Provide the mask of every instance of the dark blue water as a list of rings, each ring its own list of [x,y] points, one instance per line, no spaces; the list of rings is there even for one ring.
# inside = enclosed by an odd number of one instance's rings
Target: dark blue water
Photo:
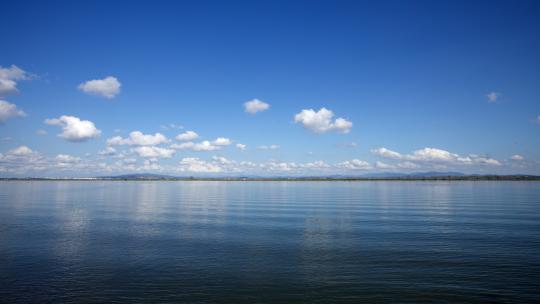
[[[0,182],[0,303],[50,303],[173,302],[202,303],[317,303],[360,302],[383,303],[527,303],[540,302],[540,183],[536,182],[94,182]]]

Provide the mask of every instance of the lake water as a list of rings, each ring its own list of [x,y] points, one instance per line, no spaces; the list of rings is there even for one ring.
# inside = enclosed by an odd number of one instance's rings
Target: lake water
[[[175,302],[200,303],[318,303],[346,302],[395,303],[527,303],[540,302],[540,182],[164,182],[77,182],[0,182],[0,302],[7,303],[130,303]]]

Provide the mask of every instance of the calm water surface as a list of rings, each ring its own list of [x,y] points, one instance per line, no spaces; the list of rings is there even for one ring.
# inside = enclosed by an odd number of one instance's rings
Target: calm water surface
[[[109,303],[113,302],[262,303],[330,303],[334,302],[409,303],[540,303],[540,183],[535,182],[95,182],[0,182],[0,303]]]

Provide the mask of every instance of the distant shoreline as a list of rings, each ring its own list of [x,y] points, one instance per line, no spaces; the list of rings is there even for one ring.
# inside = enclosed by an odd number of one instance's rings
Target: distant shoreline
[[[251,182],[249,181],[266,182],[284,181],[291,182],[311,182],[320,181],[324,182],[329,181],[348,182],[377,181],[540,181],[540,176],[528,175],[472,175],[470,176],[444,176],[422,177],[375,177],[371,178],[365,177],[350,177],[338,178],[316,177],[274,177],[270,178],[230,177],[218,177],[214,178],[196,177],[168,177],[164,178],[154,177],[140,177],[134,178],[112,177],[68,178],[37,178],[33,177],[25,178],[0,178],[0,181],[234,181],[242,181]]]

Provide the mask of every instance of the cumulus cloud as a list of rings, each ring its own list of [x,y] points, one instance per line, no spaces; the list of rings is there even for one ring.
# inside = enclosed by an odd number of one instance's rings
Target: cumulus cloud
[[[47,135],[47,131],[42,129],[37,129],[35,133],[38,135],[42,136]]]
[[[95,127],[94,123],[88,120],[82,120],[78,117],[63,115],[59,118],[47,119],[45,121],[46,124],[51,125],[58,126],[62,128],[62,132],[58,136],[68,141],[75,142],[81,142],[86,141],[92,138],[98,137],[101,133],[101,131]]]
[[[0,97],[9,94],[14,93],[18,91],[17,86],[17,81],[22,80],[26,80],[30,78],[30,75],[25,71],[14,65],[10,65],[12,66],[7,68],[0,67]]]
[[[215,173],[222,172],[222,168],[218,165],[213,162],[204,161],[198,158],[192,157],[183,158],[179,163],[179,167],[178,170],[182,172],[208,173]]]
[[[236,149],[237,148],[242,151],[246,150],[247,146],[245,144],[237,143],[236,145]]]
[[[199,136],[196,132],[192,131],[187,131],[185,132],[180,134],[175,137],[176,140],[181,141],[192,141],[198,138]]]
[[[229,138],[220,137],[211,142],[206,140],[198,143],[191,142],[191,141],[178,144],[174,144],[170,146],[170,148],[180,150],[187,149],[195,151],[213,151],[220,150],[224,146],[230,145],[232,142]]]
[[[244,103],[244,106],[245,112],[252,114],[268,110],[270,106],[269,104],[257,99],[253,99]]]
[[[406,156],[411,160],[422,161],[433,161],[448,162],[453,161],[459,159],[459,155],[455,154],[456,153],[451,153],[445,150],[434,148],[427,147],[425,148],[414,151],[411,155]]]
[[[289,173],[287,174],[298,172],[316,170],[325,170],[330,169],[333,167],[323,161],[318,161],[307,163],[282,162],[273,160],[262,163],[259,164],[247,161],[238,162],[221,156],[213,156],[209,161],[198,159],[200,158],[185,158],[180,162],[179,171],[183,172],[206,173],[213,173],[220,172],[224,173],[229,172],[252,172],[255,170],[261,170],[262,172],[277,173],[275,172]]]
[[[7,151],[5,154],[0,153],[0,172],[14,173],[17,174],[26,172],[32,170],[39,170],[46,167],[46,164],[43,156],[39,153],[24,145],[23,145]]]
[[[116,154],[117,153],[116,149],[110,146],[108,146],[103,150],[99,151],[98,154],[104,156],[111,156]]]
[[[16,117],[22,117],[27,116],[25,112],[19,109],[18,109],[16,105],[3,100],[0,100],[0,124],[1,124],[5,123],[8,119]]]
[[[338,164],[337,166],[344,169],[351,170],[367,170],[372,169],[372,166],[367,162],[362,160],[356,159],[351,159],[353,160],[346,161]]]
[[[120,136],[116,136],[108,139],[107,142],[108,145],[123,145],[144,146],[153,146],[169,142],[169,140],[163,134],[159,133],[155,133],[154,135],[150,134],[144,134],[139,131],[132,131],[127,138],[123,138]]]
[[[397,160],[403,160],[411,162],[448,164],[467,165],[479,164],[500,166],[502,164],[497,160],[489,157],[476,155],[477,154],[471,154],[464,156],[441,149],[428,147],[414,151],[410,154],[404,155],[398,152],[383,148],[373,149],[372,153],[385,158]]]
[[[90,80],[80,84],[78,88],[82,91],[89,94],[100,96],[111,99],[120,93],[121,84],[118,79],[112,76],[108,76],[107,78],[101,79]]]
[[[320,170],[330,168],[331,166],[325,162],[321,160],[318,161],[310,162],[302,164],[299,164],[300,169],[301,168],[308,169],[318,169]]]
[[[7,153],[8,155],[21,156],[26,156],[31,155],[35,152],[33,150],[28,147],[23,145],[24,146],[20,146],[11,150]]]
[[[78,162],[82,159],[81,158],[73,156],[66,154],[58,154],[55,159],[59,162],[69,164]]]
[[[314,170],[324,170],[329,169],[332,167],[323,161],[317,161],[305,163],[283,162],[272,160],[264,163],[261,163],[257,166],[264,171],[271,172],[282,172],[291,174],[296,173],[306,172]]]
[[[222,137],[220,137],[216,139],[211,143],[217,146],[226,146],[231,144],[233,142],[230,139]]]
[[[383,147],[380,148],[371,150],[372,153],[379,156],[387,158],[396,159],[401,159],[402,157],[403,156],[399,153],[395,151],[393,151]]]
[[[275,144],[271,144],[273,145],[262,145],[257,147],[258,149],[263,150],[276,150],[280,148],[280,146]]]
[[[493,92],[493,91],[489,93],[486,96],[488,100],[488,102],[492,103],[497,102],[498,99],[500,98],[501,94],[497,92]]]
[[[502,164],[497,160],[492,158],[486,157],[473,157],[475,158],[468,157],[472,163],[489,165],[496,166],[501,166]]]
[[[203,141],[199,143],[189,142],[187,142],[179,144],[174,144],[170,146],[171,148],[179,150],[188,149],[195,151],[213,151],[221,149],[221,147],[219,146],[214,145],[209,141]]]
[[[323,107],[317,112],[312,109],[304,109],[299,113],[295,115],[294,120],[297,123],[301,123],[303,127],[313,132],[318,133],[324,133],[332,131],[335,131],[339,133],[349,133],[354,123],[343,118],[337,118],[333,120],[334,114],[332,111],[327,109]]]
[[[293,162],[285,162],[269,161],[269,162],[261,164],[260,165],[260,166],[263,170],[273,172],[273,171],[284,172],[289,172],[295,170],[298,166]]]
[[[174,155],[176,151],[173,149],[164,148],[152,146],[141,146],[133,149],[133,151],[139,155],[140,157],[149,158],[170,158]]]
[[[517,155],[512,155],[510,159],[514,161],[520,161],[524,160],[524,157],[520,155],[515,154]]]

